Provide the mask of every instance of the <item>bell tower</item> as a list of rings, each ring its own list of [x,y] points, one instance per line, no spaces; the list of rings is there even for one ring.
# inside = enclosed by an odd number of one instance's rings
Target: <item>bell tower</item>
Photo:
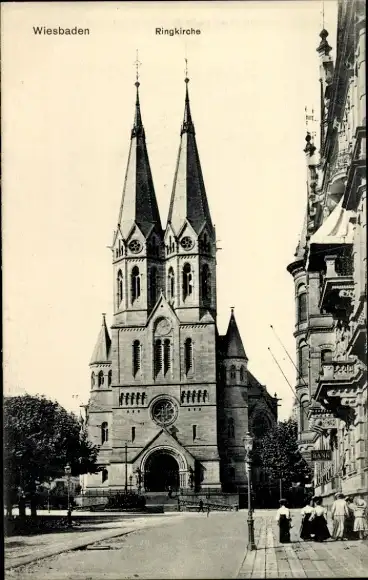
[[[114,277],[114,325],[145,324],[149,314],[156,304],[163,283],[162,246],[162,229],[146,144],[145,131],[143,126],[140,106],[139,89],[140,84],[137,79],[136,84],[136,99],[134,125],[131,134],[131,142],[117,227],[112,245]]]
[[[165,252],[166,297],[182,321],[192,322],[201,320],[205,313],[209,312],[212,318],[216,319],[216,243],[215,230],[211,219],[195,135],[195,130],[191,114],[188,85],[190,80],[186,76],[185,81],[186,85],[184,117],[181,129],[180,143],[169,211],[167,227],[164,238]]]

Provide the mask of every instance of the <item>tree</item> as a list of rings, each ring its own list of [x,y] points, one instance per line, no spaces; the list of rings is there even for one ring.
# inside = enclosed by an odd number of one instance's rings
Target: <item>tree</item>
[[[5,474],[6,502],[9,510],[20,495],[27,494],[31,499],[32,515],[36,514],[35,494],[38,484],[48,482],[57,477],[63,476],[66,464],[70,463],[72,475],[79,475],[85,473],[95,473],[98,469],[96,465],[98,448],[88,441],[87,432],[80,420],[72,413],[68,412],[56,402],[49,400],[42,396],[32,396],[27,394],[23,396],[6,397],[4,401],[4,421],[5,451],[4,456]]]
[[[305,483],[311,480],[311,471],[309,466],[302,456],[298,448],[297,441],[298,434],[297,423],[291,419],[278,423],[269,430],[265,436],[255,442],[254,451],[254,463],[260,467],[267,473],[270,480],[274,480],[282,479],[284,486],[291,486],[292,483]]]

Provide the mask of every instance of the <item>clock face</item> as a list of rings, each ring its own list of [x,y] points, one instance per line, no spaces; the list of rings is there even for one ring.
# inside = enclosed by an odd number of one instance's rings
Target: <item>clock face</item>
[[[161,399],[155,403],[152,408],[152,417],[156,423],[167,426],[175,421],[177,414],[177,408],[171,400],[167,399]]]
[[[189,250],[193,247],[194,243],[192,239],[188,236],[184,236],[181,241],[181,245],[185,250]]]
[[[156,327],[155,334],[160,335],[166,335],[170,332],[172,327],[171,323],[168,319],[164,318],[165,319],[162,319],[158,322]]]
[[[129,248],[131,252],[135,253],[139,253],[142,249],[142,245],[139,240],[135,239],[133,239],[129,244]]]

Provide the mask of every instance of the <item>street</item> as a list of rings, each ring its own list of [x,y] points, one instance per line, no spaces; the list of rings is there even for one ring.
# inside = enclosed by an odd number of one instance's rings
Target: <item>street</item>
[[[94,528],[95,539],[100,534],[101,538],[85,549],[65,552],[21,567],[8,570],[6,577],[17,579],[84,580],[142,578],[212,578],[357,577],[368,577],[368,542],[350,541],[340,543],[331,541],[321,544],[299,542],[300,517],[297,512],[293,513],[292,543],[288,545],[279,545],[274,511],[259,511],[255,513],[255,530],[257,550],[246,554],[246,542],[247,516],[246,511],[204,514],[169,514],[155,518],[137,518],[133,520],[111,524],[110,533],[118,534],[121,526],[121,535],[105,539],[101,535],[106,532],[107,524],[99,532]],[[54,540],[55,533],[49,536],[49,544]]]

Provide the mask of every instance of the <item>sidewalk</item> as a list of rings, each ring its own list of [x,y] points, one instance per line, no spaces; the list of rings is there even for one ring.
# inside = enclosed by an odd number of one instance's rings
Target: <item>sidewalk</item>
[[[151,516],[146,516],[98,523],[85,525],[82,529],[76,528],[72,531],[33,535],[29,536],[12,536],[5,539],[5,562],[4,566],[6,570],[29,564],[39,560],[60,554],[68,551],[80,549],[94,543],[128,534],[137,530],[163,524],[163,520],[172,520],[178,517],[184,518],[188,517],[188,513],[170,514]]]
[[[350,541],[338,542],[329,540],[323,543],[301,541],[299,537],[301,518],[296,510],[292,510],[293,520],[293,527],[291,531],[291,544],[279,544],[279,532],[275,519],[276,512],[264,514],[256,519],[255,531],[257,551],[248,552],[238,575],[238,579],[253,578],[294,578],[322,577],[326,578],[337,577],[342,578],[355,577],[368,578],[368,541]]]

